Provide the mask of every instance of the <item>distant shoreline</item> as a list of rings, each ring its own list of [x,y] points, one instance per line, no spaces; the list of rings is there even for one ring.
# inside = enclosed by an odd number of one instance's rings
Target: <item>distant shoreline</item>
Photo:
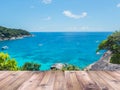
[[[14,37],[8,38],[3,38],[1,39],[0,37],[0,41],[6,41],[13,40],[22,39],[28,37],[32,37],[34,35],[23,35],[21,36]]]
[[[32,36],[33,35],[29,32],[25,30],[21,29],[8,28],[6,27],[0,26],[0,41],[12,40],[21,39],[23,38]]]

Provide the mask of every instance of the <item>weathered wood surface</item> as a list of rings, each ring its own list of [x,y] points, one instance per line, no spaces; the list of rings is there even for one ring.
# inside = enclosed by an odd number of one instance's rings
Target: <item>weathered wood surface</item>
[[[16,71],[18,72],[12,71],[0,71],[0,90],[120,90],[120,71],[64,71],[66,72],[58,71],[51,71],[39,72],[21,71]]]

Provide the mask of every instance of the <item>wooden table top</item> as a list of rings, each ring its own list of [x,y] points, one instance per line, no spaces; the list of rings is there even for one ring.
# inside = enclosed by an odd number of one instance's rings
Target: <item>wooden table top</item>
[[[46,72],[38,71],[0,71],[0,90],[120,90],[120,71],[64,71],[66,72],[58,71],[44,71]]]

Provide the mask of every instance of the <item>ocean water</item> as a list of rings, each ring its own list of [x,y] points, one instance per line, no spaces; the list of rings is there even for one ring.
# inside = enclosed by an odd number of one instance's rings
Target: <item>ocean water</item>
[[[38,32],[34,33],[31,33],[35,35],[34,37],[31,37],[17,40],[5,41],[0,42],[0,47],[4,46],[8,46],[10,48],[7,50],[2,51],[7,53],[12,57],[10,58],[15,58],[17,61],[19,66],[23,65],[26,62],[34,62],[39,63],[42,65],[40,69],[41,70],[49,70],[51,65],[55,63],[66,63],[76,65],[80,67],[80,68],[84,68],[90,64],[94,63],[95,62],[100,58],[103,53],[104,52],[100,52],[100,54],[96,54],[96,50],[98,45],[102,40],[106,39],[107,36],[111,34],[111,32],[61,32],[63,33],[57,32]]]

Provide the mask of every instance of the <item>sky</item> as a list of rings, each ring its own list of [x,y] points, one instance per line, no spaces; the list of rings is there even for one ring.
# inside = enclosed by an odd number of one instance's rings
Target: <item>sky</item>
[[[31,32],[104,32],[115,31],[120,29],[120,0],[0,0],[0,26],[3,26],[11,28],[19,28],[27,30]]]

